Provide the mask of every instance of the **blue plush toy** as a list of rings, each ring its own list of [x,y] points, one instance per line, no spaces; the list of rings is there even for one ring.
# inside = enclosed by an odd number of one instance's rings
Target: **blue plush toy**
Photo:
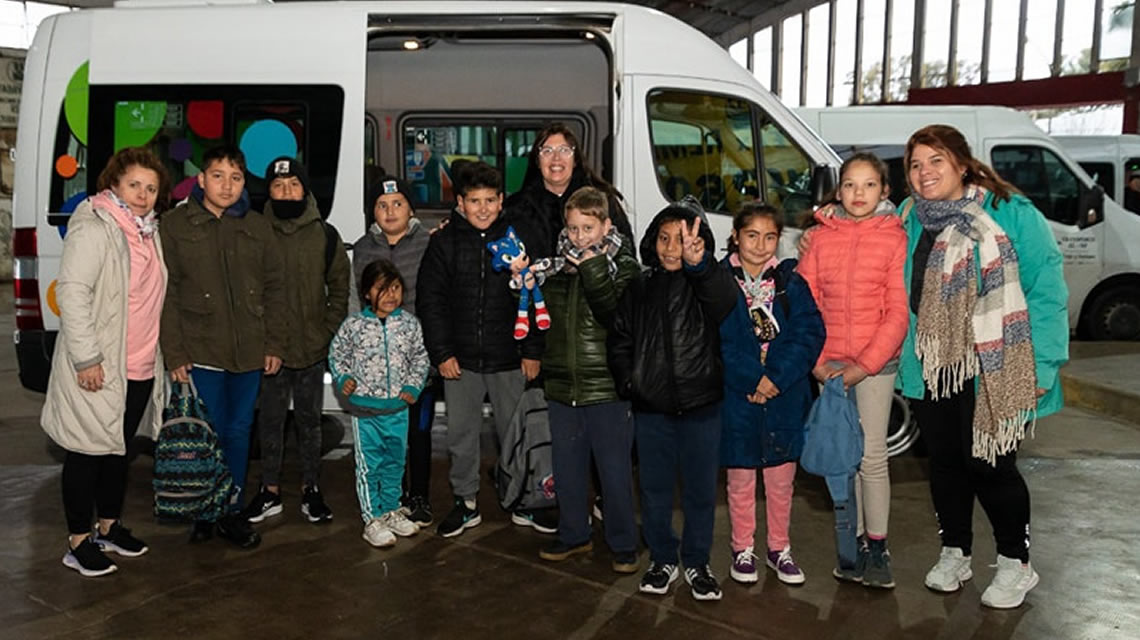
[[[510,286],[520,292],[518,312],[514,329],[515,340],[521,340],[529,334],[529,319],[528,315],[530,299],[533,295],[535,307],[535,321],[539,330],[549,329],[551,322],[541,291],[540,286],[551,263],[549,259],[538,260],[531,266],[524,244],[518,237],[512,226],[508,226],[507,235],[497,240],[488,243],[487,247],[493,253],[492,264],[495,271],[499,272],[509,269],[512,274]]]

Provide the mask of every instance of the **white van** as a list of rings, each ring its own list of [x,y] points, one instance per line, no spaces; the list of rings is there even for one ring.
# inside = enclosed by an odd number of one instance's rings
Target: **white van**
[[[239,144],[249,159],[248,187],[256,205],[266,198],[262,169],[274,155],[295,154],[307,165],[312,189],[323,212],[348,242],[365,233],[364,194],[368,178],[383,168],[410,179],[420,215],[442,214],[451,207],[450,163],[457,158],[481,158],[504,169],[508,193],[519,187],[529,147],[544,124],[561,120],[578,131],[584,156],[623,193],[638,237],[666,202],[692,192],[714,213],[711,222],[720,244],[729,233],[730,215],[742,200],[762,195],[795,216],[834,184],[835,154],[722,49],[694,29],[658,11],[633,5],[590,2],[348,2],[188,5],[131,0],[111,9],[84,10],[53,16],[41,24],[27,58],[18,134],[14,214],[16,345],[23,386],[44,390],[58,322],[53,287],[69,213],[91,191],[100,169],[118,147],[146,144],[162,156],[183,191],[193,182],[203,150],[224,140]]]
[[[1055,135],[1054,137],[1065,149],[1105,191],[1114,201],[1133,213],[1140,214],[1140,191],[1130,197],[1127,194],[1127,180],[1130,175],[1140,175],[1140,135],[1131,134],[1119,135]]]
[[[1069,308],[1070,325],[1080,336],[1097,339],[1134,339],[1140,337],[1140,217],[1124,210],[1116,201],[1104,199],[1103,191],[1058,142],[1039,129],[1026,114],[1005,107],[945,106],[866,106],[822,109],[798,109],[797,114],[844,158],[858,151],[872,151],[888,163],[893,197],[897,203],[907,195],[906,173],[902,164],[906,141],[915,130],[930,124],[947,124],[963,132],[973,152],[1029,197],[1048,219],[1065,259],[1065,277],[1070,291]]]

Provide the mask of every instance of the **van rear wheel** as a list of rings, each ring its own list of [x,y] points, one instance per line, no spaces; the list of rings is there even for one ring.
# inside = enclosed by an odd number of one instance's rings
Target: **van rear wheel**
[[[1095,340],[1133,340],[1140,339],[1140,289],[1133,287],[1117,287],[1104,292],[1097,297],[1090,308],[1087,322],[1089,337]]]

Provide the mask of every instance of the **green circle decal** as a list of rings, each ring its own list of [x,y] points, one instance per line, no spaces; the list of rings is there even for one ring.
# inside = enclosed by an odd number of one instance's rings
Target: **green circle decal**
[[[167,103],[162,101],[122,101],[115,104],[114,148],[116,152],[126,147],[133,147],[142,146],[149,143],[163,125],[165,119]]]
[[[89,62],[84,62],[74,73],[67,86],[64,99],[64,111],[67,122],[74,136],[81,144],[87,145],[88,102],[89,86],[88,78]]]

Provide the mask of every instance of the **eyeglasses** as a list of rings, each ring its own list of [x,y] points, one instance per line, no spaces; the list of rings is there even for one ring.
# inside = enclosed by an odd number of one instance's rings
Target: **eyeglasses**
[[[539,154],[543,157],[548,158],[555,154],[562,157],[569,157],[573,155],[575,151],[575,148],[567,145],[561,145],[557,147],[547,146],[539,148]]]

